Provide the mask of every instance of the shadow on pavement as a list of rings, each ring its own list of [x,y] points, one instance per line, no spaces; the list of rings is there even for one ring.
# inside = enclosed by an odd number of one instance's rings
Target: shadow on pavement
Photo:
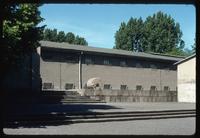
[[[107,105],[102,103],[95,104],[91,103],[92,104],[88,103],[87,104],[83,103],[63,104],[60,103],[56,104],[7,104],[5,109],[5,119],[4,128],[17,128],[21,127],[30,128],[45,128],[45,126],[56,126],[66,124],[64,125],[68,125],[74,123],[69,120],[71,119],[67,117],[67,115],[71,115],[90,114],[94,114],[96,113],[92,110],[104,110],[117,109],[121,109],[114,106]],[[59,121],[55,123],[53,119],[59,119]]]

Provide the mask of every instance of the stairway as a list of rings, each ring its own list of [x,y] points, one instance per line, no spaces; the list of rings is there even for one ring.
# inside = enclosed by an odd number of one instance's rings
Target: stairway
[[[165,110],[161,111],[140,111],[120,112],[69,112],[49,114],[43,114],[20,116],[9,116],[7,117],[7,121],[5,124],[7,127],[12,126],[12,127],[16,125],[16,126],[31,125],[60,125],[72,123],[82,123],[99,122],[120,121],[140,120],[157,119],[179,118],[194,117],[196,117],[196,110]]]
[[[63,103],[61,104],[68,103],[106,103],[97,99],[92,99],[91,97],[87,96],[81,96],[78,92],[74,91],[42,91],[42,94],[40,96],[40,103],[46,103],[50,104]]]

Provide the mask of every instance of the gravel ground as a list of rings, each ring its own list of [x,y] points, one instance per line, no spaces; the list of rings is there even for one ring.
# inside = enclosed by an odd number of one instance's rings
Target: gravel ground
[[[54,126],[46,126],[43,128],[27,128],[7,129],[3,129],[4,133],[10,135],[193,135],[195,132],[195,118],[192,117],[190,118],[166,119],[152,120],[142,120],[132,121],[112,122],[90,123],[83,123],[66,125]]]

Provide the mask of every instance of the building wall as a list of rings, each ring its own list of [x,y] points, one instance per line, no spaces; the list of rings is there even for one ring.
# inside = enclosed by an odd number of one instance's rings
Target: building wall
[[[78,88],[78,78],[78,64],[76,63],[69,63],[55,62],[45,61],[41,58],[40,66],[42,82],[49,82],[53,83],[54,87],[54,89],[58,90],[66,88],[65,87],[65,83],[73,83],[75,86],[75,88]]]
[[[196,102],[196,70],[196,57],[195,57],[191,59],[178,65],[178,71],[177,75],[178,79],[178,101],[181,102]]]
[[[91,64],[85,64],[84,59],[83,55],[82,62],[82,87],[84,88],[87,82],[90,78],[99,77],[101,78],[103,84],[111,84],[112,89],[120,89],[120,85],[127,85],[128,90],[135,90],[137,85],[142,85],[143,90],[149,90],[151,86],[156,86],[157,90],[163,90],[163,86],[169,86],[170,90],[175,91],[177,85],[176,70],[168,69],[160,69],[144,68],[128,67],[124,67],[115,65]],[[79,88],[79,65],[78,61],[74,62],[75,63],[70,63],[66,61],[59,61],[59,58],[55,61],[51,60],[44,60],[41,56],[40,61],[40,68],[42,83],[47,82],[52,82],[55,90],[65,89],[65,84],[70,83],[74,84],[76,90]],[[96,56],[95,63],[102,63],[103,58]],[[164,63],[155,62],[155,64],[160,64],[163,66]],[[149,64],[153,62],[150,60]],[[139,62],[137,59],[135,62]],[[144,65],[148,64],[148,61]],[[78,60],[78,56],[76,54],[77,58]],[[166,64],[167,65],[170,63]]]
[[[136,85],[142,85],[144,91],[145,90],[149,90],[151,86],[156,86],[158,91],[159,90],[163,90],[164,85],[165,86],[169,86],[171,91],[172,90],[176,90],[177,83],[176,82],[176,71],[172,70],[165,70],[155,69],[143,68],[123,67],[112,66],[100,65],[89,65],[83,64],[82,67],[82,74],[83,86],[87,83],[88,79],[95,77],[100,77],[102,81],[102,84],[110,84],[113,90],[114,89],[120,89],[120,85],[127,85],[128,89],[132,90],[136,89]]]

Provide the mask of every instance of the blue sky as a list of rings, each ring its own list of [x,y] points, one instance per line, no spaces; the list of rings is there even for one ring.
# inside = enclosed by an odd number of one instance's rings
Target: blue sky
[[[194,43],[196,24],[196,20],[195,7],[192,5],[164,5],[126,4],[45,4],[40,7],[41,15],[45,20],[39,25],[47,25],[47,28],[51,28],[51,29],[55,28],[59,31],[72,32],[77,35],[84,37],[86,39],[90,46],[98,47],[111,48],[115,45],[115,41],[114,37],[115,33],[119,28],[122,21],[127,22],[131,17],[136,18],[142,17],[143,21],[148,16],[153,14],[159,11],[161,11],[170,15],[175,19],[175,21],[180,23],[180,26],[183,33],[183,37],[182,38],[185,42],[187,48],[191,48]]]

